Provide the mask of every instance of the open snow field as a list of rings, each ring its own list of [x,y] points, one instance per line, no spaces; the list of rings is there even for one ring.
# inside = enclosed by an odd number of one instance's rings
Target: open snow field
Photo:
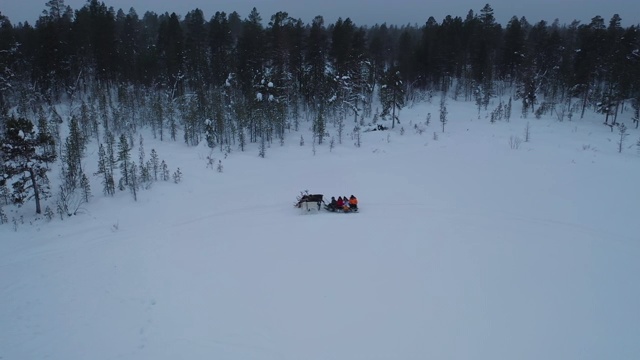
[[[622,153],[617,152],[618,133],[602,125],[602,116],[592,114],[581,120],[521,119],[516,109],[510,122],[491,123],[470,103],[449,103],[449,123],[442,134],[437,101],[402,111],[400,118],[405,131],[363,132],[361,149],[348,136],[330,152],[328,144],[318,145],[314,156],[307,123],[300,133],[291,133],[284,147],[273,143],[262,160],[254,143],[245,154],[235,150],[226,160],[218,149],[212,155],[224,165],[223,173],[206,167],[207,148],[157,141],[145,133],[146,154],[154,147],[173,172],[178,165],[185,177],[181,184],[155,183],[151,190],[140,191],[137,203],[129,193],[119,192],[115,198],[103,197],[97,177],[92,179],[94,197],[83,214],[60,221],[33,220],[33,203],[8,214],[10,219],[24,213],[24,226],[0,225],[0,360],[46,359],[82,360],[86,359],[393,360],[452,359],[640,359],[640,191],[640,158],[634,145],[640,133],[633,128]],[[297,195],[305,189],[329,197],[356,194],[361,210],[359,214],[303,213],[292,206]],[[527,120],[531,128],[531,141],[510,149],[510,136],[522,138]],[[427,112],[432,112],[432,123],[421,136],[412,126],[425,121]],[[97,152],[92,144],[85,166],[95,172]],[[298,145],[302,133],[306,145]]]

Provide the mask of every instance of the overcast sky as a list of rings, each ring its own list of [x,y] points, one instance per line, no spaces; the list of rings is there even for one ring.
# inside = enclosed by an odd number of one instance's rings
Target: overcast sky
[[[504,26],[514,14],[519,17],[525,16],[531,24],[543,20],[550,22],[557,18],[561,24],[568,24],[574,19],[588,24],[593,16],[600,15],[607,21],[617,12],[621,17],[623,27],[640,24],[640,0],[495,0],[491,1],[459,0],[430,1],[426,0],[320,0],[312,1],[290,0],[105,0],[104,4],[117,10],[122,8],[126,13],[132,6],[141,17],[147,11],[152,11],[157,13],[174,12],[182,17],[188,12],[197,8],[202,10],[207,20],[217,11],[231,12],[236,10],[243,20],[255,6],[266,23],[275,12],[285,11],[295,18],[300,18],[307,24],[317,15],[323,15],[326,24],[333,23],[338,17],[349,18],[357,25],[369,25],[385,23],[398,25],[411,24],[423,25],[431,15],[439,22],[447,15],[465,17],[470,8],[477,13],[487,2],[493,7],[496,20]],[[0,12],[9,18],[13,24],[28,21],[33,25],[49,0],[0,0]],[[85,4],[87,0],[65,0],[65,4],[77,10]]]

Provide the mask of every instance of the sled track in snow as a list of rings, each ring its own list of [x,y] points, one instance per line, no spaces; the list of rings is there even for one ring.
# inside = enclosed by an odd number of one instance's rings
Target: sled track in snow
[[[282,209],[286,208],[282,205],[264,205],[258,206],[243,207],[221,211],[209,213],[198,217],[183,221],[176,222],[164,227],[169,228],[179,227],[191,224],[200,222],[208,219],[243,213],[255,215],[256,214],[272,212],[267,210],[272,210],[282,208]]]

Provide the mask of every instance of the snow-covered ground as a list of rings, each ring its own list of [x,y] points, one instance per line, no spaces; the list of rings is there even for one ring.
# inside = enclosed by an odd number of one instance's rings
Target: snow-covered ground
[[[240,360],[505,359],[640,359],[640,231],[639,212],[640,158],[634,145],[640,132],[632,128],[622,153],[617,152],[618,135],[602,125],[602,116],[590,114],[583,120],[521,119],[516,109],[510,122],[491,123],[483,116],[479,120],[474,104],[450,102],[447,130],[442,134],[437,101],[401,111],[403,131],[363,132],[361,149],[349,137],[330,152],[328,144],[318,145],[314,156],[306,123],[302,132],[290,134],[284,147],[274,143],[262,160],[255,145],[243,154],[236,150],[226,159],[218,150],[212,155],[224,165],[223,173],[206,167],[207,148],[154,140],[145,134],[146,154],[154,147],[174,172],[178,165],[185,177],[181,184],[157,183],[134,202],[129,193],[121,192],[114,198],[102,197],[98,178],[92,178],[94,197],[83,214],[60,221],[33,221],[33,203],[8,214],[10,219],[24,213],[24,225],[0,225],[0,360],[44,359],[236,359]],[[354,194],[360,199],[359,214],[303,213],[292,206],[296,196],[304,189],[327,197]],[[529,121],[532,139],[512,150],[509,137],[521,138]],[[92,144],[86,167],[94,169],[97,152]],[[412,127],[419,122],[427,131],[419,135]],[[432,112],[432,125],[424,127],[427,112]],[[298,145],[302,134],[306,145]]]

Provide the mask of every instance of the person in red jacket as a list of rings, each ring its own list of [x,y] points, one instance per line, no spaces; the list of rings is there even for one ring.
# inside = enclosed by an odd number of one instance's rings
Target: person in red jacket
[[[337,201],[336,204],[336,208],[339,209],[343,209],[344,203],[344,201],[342,197],[340,196]]]

